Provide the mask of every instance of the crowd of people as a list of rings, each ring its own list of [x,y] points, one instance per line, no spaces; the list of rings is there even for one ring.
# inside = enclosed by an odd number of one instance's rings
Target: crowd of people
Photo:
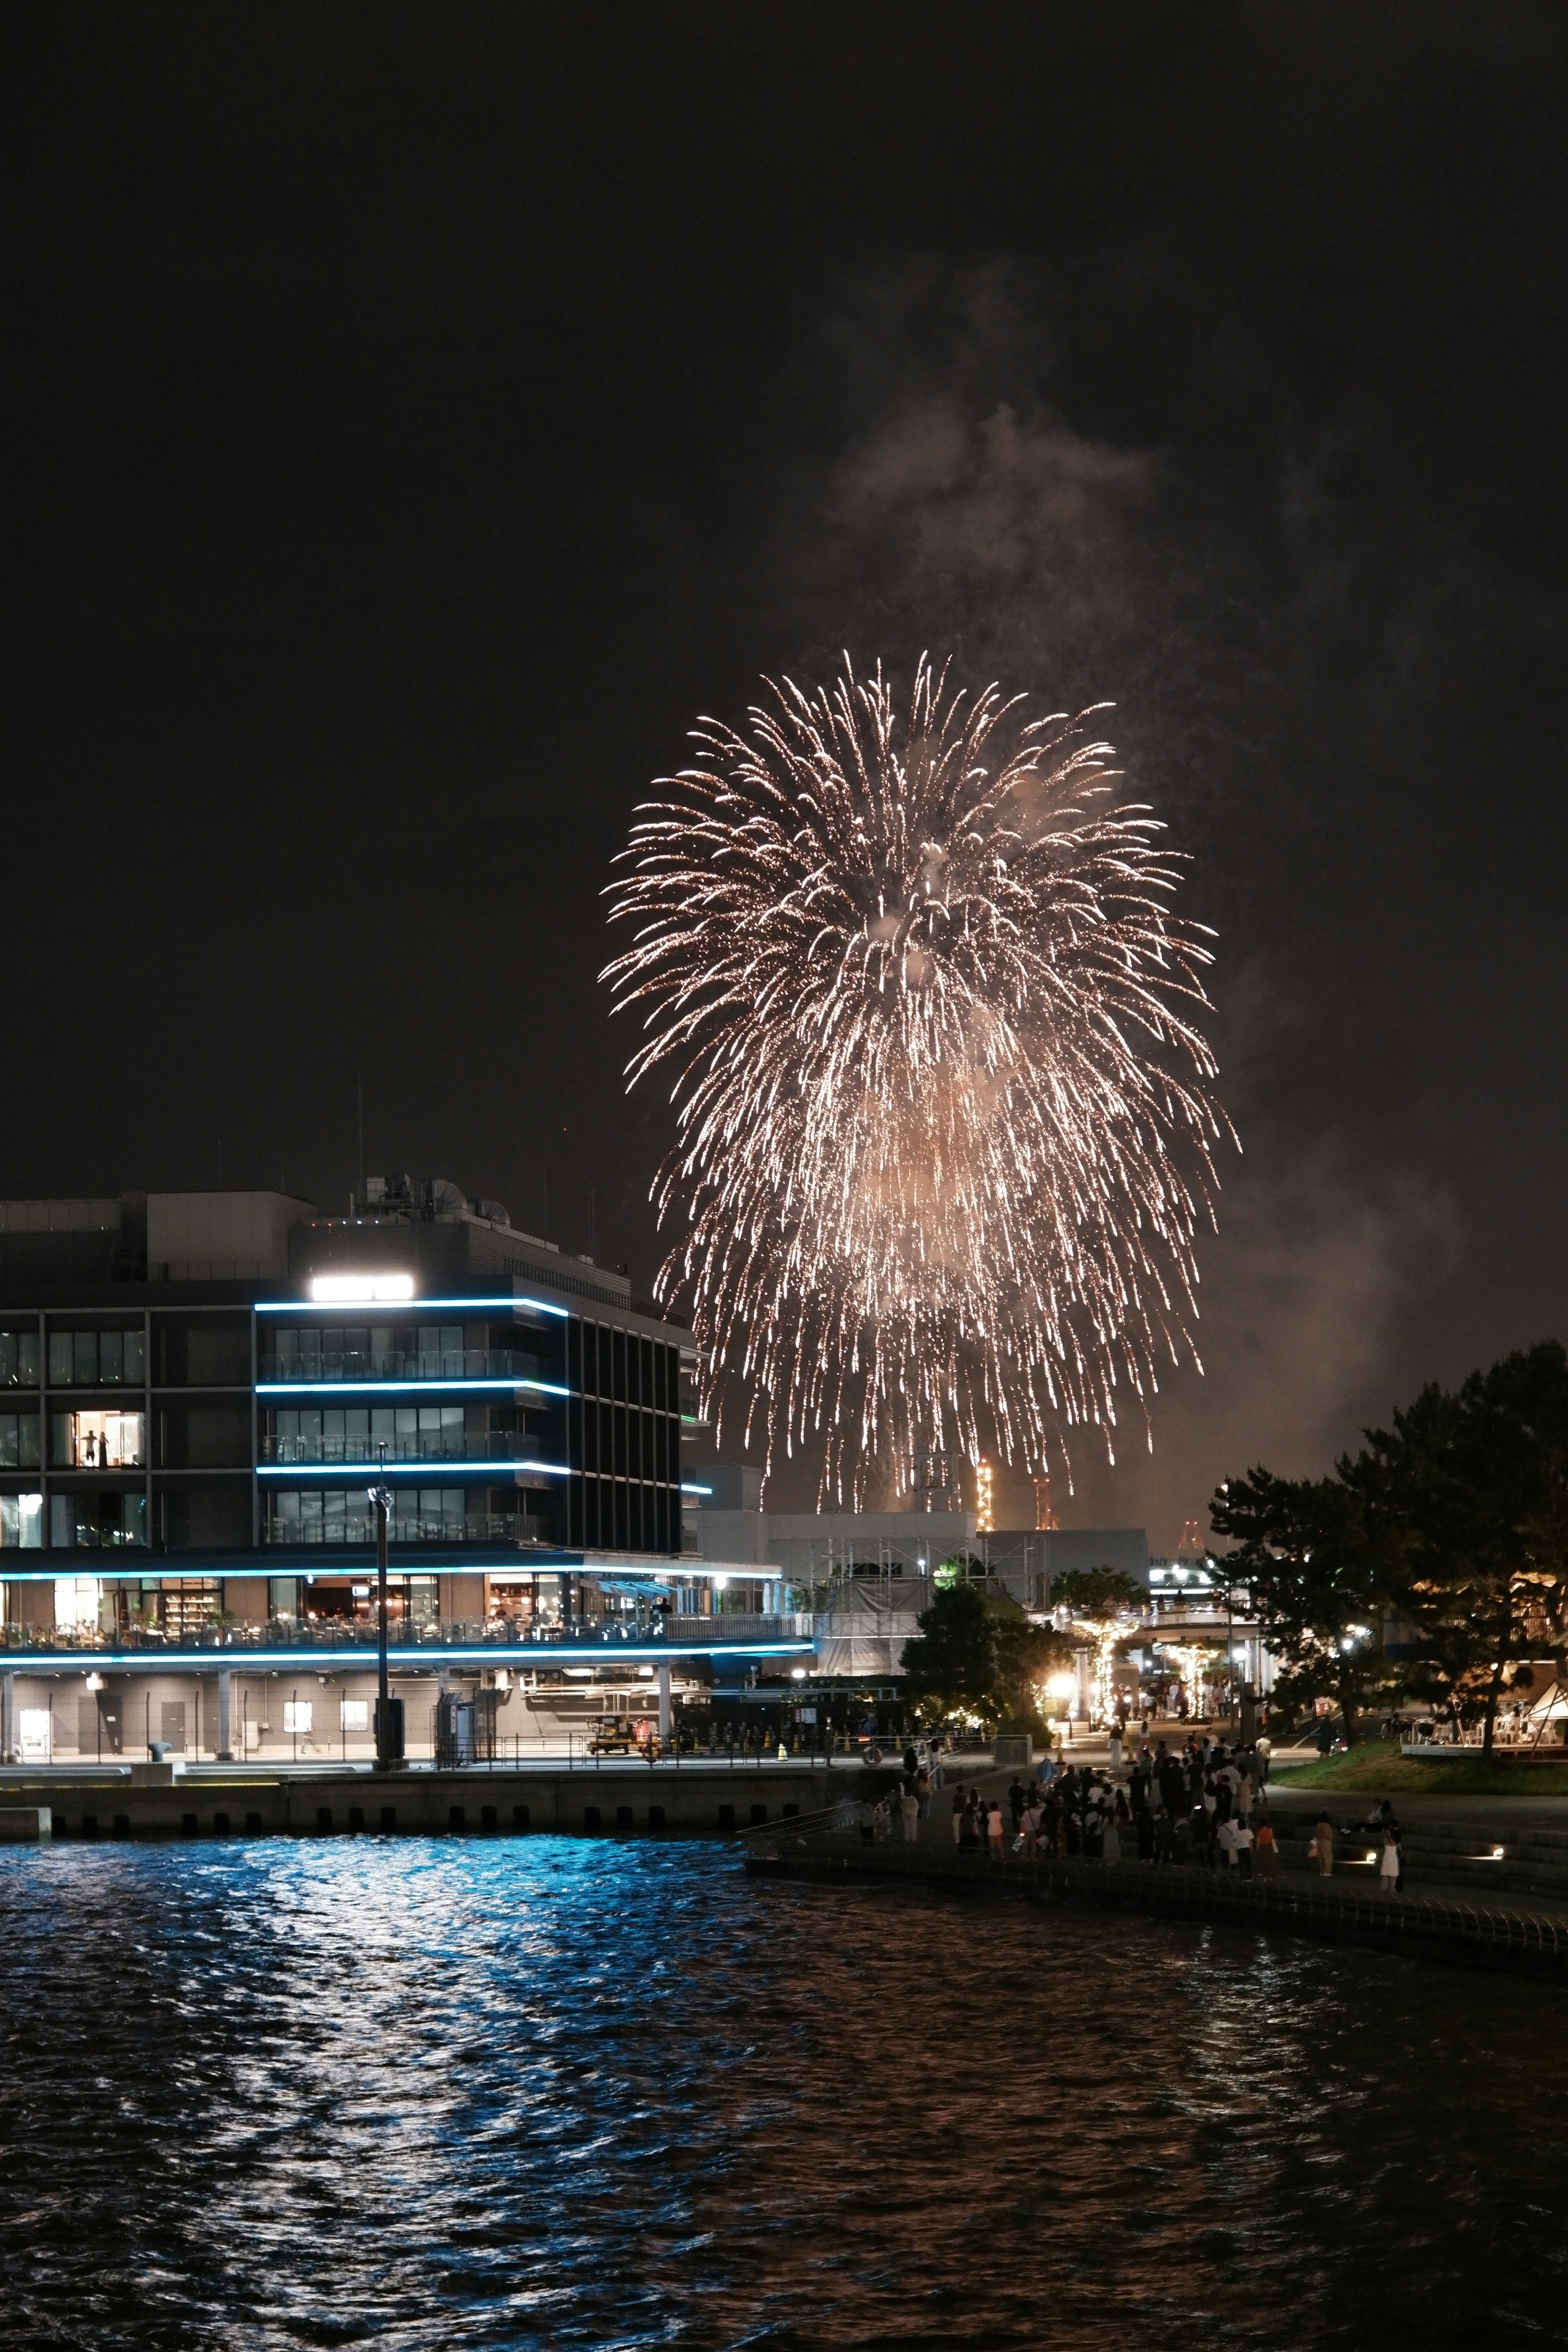
[[[1027,1784],[1016,1775],[1005,1798],[960,1786],[942,1797],[955,1846],[991,1861],[1062,1856],[1095,1861],[1231,1869],[1243,1877],[1277,1877],[1280,1850],[1267,1804],[1268,1757],[1255,1746],[1230,1746],[1207,1732],[1194,1732],[1177,1747],[1144,1735],[1124,1764],[1120,1738],[1112,1746],[1112,1769],[1046,1760]],[[868,1843],[891,1838],[916,1842],[942,1788],[942,1768],[910,1749],[904,1754],[902,1781],[882,1798],[861,1798],[843,1809]],[[1402,1833],[1386,1799],[1375,1806],[1367,1825],[1377,1853],[1380,1885],[1389,1895],[1405,1889]],[[1321,1815],[1308,1849],[1308,1861],[1324,1877],[1332,1874],[1336,1829],[1326,1811]]]

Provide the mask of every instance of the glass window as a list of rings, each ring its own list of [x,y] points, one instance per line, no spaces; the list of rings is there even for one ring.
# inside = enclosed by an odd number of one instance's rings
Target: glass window
[[[276,1492],[271,1498],[271,1539],[276,1543],[293,1545],[300,1541],[300,1495],[294,1491]]]
[[[76,1542],[76,1522],[74,1498],[68,1496],[55,1495],[50,1497],[50,1549],[73,1549]]]
[[[118,1331],[106,1331],[99,1334],[99,1379],[104,1384],[120,1384],[122,1379],[123,1364],[123,1334]]]
[[[307,1544],[320,1544],[322,1539],[323,1514],[323,1499],[320,1491],[306,1491],[300,1496],[300,1539]]]
[[[306,1700],[286,1699],[283,1703],[283,1727],[285,1735],[308,1735],[311,1728],[313,1701]]]
[[[395,1376],[391,1368],[395,1351],[395,1333],[389,1326],[372,1328],[370,1335],[372,1373],[376,1376]]]
[[[94,1385],[98,1378],[98,1333],[90,1331],[79,1331],[71,1334],[74,1383],[79,1385]]]
[[[142,1329],[127,1330],[123,1335],[122,1359],[124,1381],[129,1385],[145,1385],[145,1336]]]
[[[88,1469],[121,1469],[142,1466],[144,1459],[144,1415],[140,1412],[86,1411],[50,1416],[50,1461],[53,1465]]]
[[[71,1577],[54,1580],[56,1629],[70,1631],[96,1629],[98,1625],[101,1588],[98,1579]]]
[[[118,1498],[120,1508],[120,1541],[129,1546],[144,1547],[147,1542],[146,1512],[148,1508],[144,1493],[123,1493]]]
[[[362,1407],[346,1409],[343,1414],[344,1429],[345,1460],[356,1464],[369,1459],[369,1410]]]
[[[298,1378],[315,1380],[321,1378],[321,1336],[319,1328],[310,1327],[301,1330],[299,1335],[300,1343]]]
[[[344,1416],[342,1409],[326,1409],[322,1415],[322,1435],[321,1460],[332,1463],[342,1463],[344,1459]]]
[[[346,1497],[342,1490],[329,1490],[322,1496],[323,1512],[323,1540],[329,1544],[341,1544],[346,1540],[344,1528]]]
[[[72,1334],[50,1330],[48,1337],[48,1382],[51,1387],[72,1384]]]
[[[38,1494],[21,1494],[0,1496],[0,1548],[35,1549],[42,1548],[42,1496]]]
[[[37,1413],[0,1413],[0,1468],[34,1467],[38,1465],[38,1421]]]
[[[369,1705],[368,1700],[343,1698],[340,1703],[342,1730],[345,1733],[367,1731],[369,1727]]]

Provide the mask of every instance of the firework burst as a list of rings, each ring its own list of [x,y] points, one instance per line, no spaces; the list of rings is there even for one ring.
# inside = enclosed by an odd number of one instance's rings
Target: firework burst
[[[741,731],[707,719],[693,731],[700,756],[638,810],[607,897],[633,941],[605,971],[618,1009],[638,1009],[646,1033],[626,1080],[666,1076],[679,1139],[654,1188],[661,1221],[681,1226],[660,1274],[659,1296],[689,1303],[709,1406],[739,1389],[748,1438],[817,1462],[821,1493],[863,1490],[879,1455],[901,1492],[921,1456],[997,1451],[1038,1471],[1085,1426],[1112,1444],[1124,1390],[1147,1422],[1158,1361],[1192,1352],[1197,1223],[1212,1218],[1215,1144],[1230,1131],[1209,1090],[1215,1066],[1200,1030],[1208,935],[1169,911],[1179,865],[1146,807],[1111,803],[1110,747],[1089,736],[1095,712],[1026,719],[1023,697],[954,692],[922,657],[906,706],[879,669],[861,681],[847,662],[830,689],[773,684]]]

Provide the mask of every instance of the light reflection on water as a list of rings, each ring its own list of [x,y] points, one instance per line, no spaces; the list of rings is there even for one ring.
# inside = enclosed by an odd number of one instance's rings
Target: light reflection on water
[[[1556,2165],[1564,2003],[1556,1990],[1426,1965],[1131,1919],[964,1906],[905,1891],[747,1883],[731,1849],[533,1838],[43,1849],[1,1853],[0,2342],[149,2347],[447,2346],[1096,2347],[1126,2336],[1229,2347],[1494,2343],[1502,2328],[1568,2343],[1568,2202]]]

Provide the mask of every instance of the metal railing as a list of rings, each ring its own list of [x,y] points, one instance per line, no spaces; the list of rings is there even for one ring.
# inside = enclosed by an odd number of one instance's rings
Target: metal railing
[[[667,1641],[673,1647],[721,1648],[734,1643],[809,1638],[811,1621],[800,1617],[679,1619],[651,1612],[646,1619],[577,1620],[571,1622],[524,1626],[501,1621],[393,1621],[387,1632],[393,1651],[444,1646],[515,1648],[571,1646],[612,1660],[617,1649]],[[47,1659],[113,1650],[154,1652],[203,1664],[212,1655],[242,1664],[246,1650],[318,1651],[350,1647],[375,1656],[377,1628],[368,1620],[276,1618],[264,1622],[221,1622],[172,1633],[156,1625],[135,1624],[121,1628],[45,1628],[10,1622],[5,1626],[0,1655],[8,1663],[31,1656]]]
[[[265,1351],[259,1359],[259,1379],[265,1382],[385,1379],[410,1381],[507,1379],[537,1381],[542,1378],[539,1358],[531,1353],[508,1349],[392,1350],[312,1350],[298,1349]]]
[[[516,1431],[467,1432],[460,1428],[395,1433],[385,1436],[323,1434],[300,1435],[262,1433],[259,1459],[277,1464],[309,1465],[348,1465],[373,1475],[384,1453],[386,1463],[419,1462],[464,1464],[529,1461],[550,1470],[564,1471],[569,1465],[552,1458],[542,1440]]]

